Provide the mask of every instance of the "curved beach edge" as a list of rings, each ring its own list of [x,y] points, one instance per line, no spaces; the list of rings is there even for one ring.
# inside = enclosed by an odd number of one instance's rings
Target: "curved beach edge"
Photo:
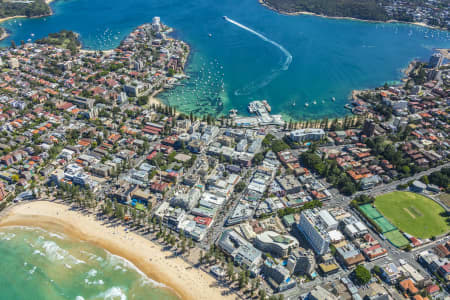
[[[165,285],[180,298],[188,300],[195,299],[234,299],[233,295],[224,295],[225,289],[217,286],[217,282],[213,277],[199,269],[193,268],[180,258],[173,258],[170,252],[165,251],[158,245],[132,232],[127,232],[123,226],[109,226],[104,225],[92,215],[84,214],[65,205],[47,201],[35,201],[37,202],[21,203],[9,208],[4,213],[0,220],[0,227],[19,226],[39,227],[51,231],[61,232],[72,238],[91,243],[103,248],[109,252],[127,259],[150,278]]]

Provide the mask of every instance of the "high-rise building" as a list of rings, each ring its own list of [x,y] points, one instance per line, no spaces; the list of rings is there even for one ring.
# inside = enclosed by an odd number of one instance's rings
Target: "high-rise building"
[[[429,67],[434,68],[438,68],[442,65],[443,59],[443,57],[441,53],[434,53],[430,58],[429,63]]]
[[[286,267],[290,272],[296,275],[312,275],[314,272],[316,266],[316,262],[312,250],[305,250],[303,251],[297,250],[292,251],[288,258],[287,262]]]
[[[306,210],[302,211],[299,223],[298,228],[303,234],[308,241],[315,252],[319,255],[323,255],[329,251],[330,237],[328,233],[333,230],[337,230],[338,223],[330,214],[327,210],[320,210],[314,209],[312,210]]]
[[[376,123],[372,120],[370,119],[366,119],[364,123],[363,130],[362,132],[368,137],[370,137],[374,135],[376,127]]]
[[[156,16],[153,18],[152,25],[152,29],[157,32],[160,32],[161,30],[161,28],[160,17]]]

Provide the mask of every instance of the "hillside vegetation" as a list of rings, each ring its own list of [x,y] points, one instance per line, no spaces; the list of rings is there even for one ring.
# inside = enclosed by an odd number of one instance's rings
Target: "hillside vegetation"
[[[376,0],[264,0],[264,3],[276,10],[286,13],[293,13],[303,11],[335,17],[350,17],[367,20],[371,20],[384,21],[388,19],[388,16],[384,8],[378,5]]]
[[[41,44],[51,45],[68,49],[75,53],[76,51],[81,45],[77,34],[71,31],[65,30],[61,30],[60,32],[56,33],[52,33],[50,34],[46,37],[36,40],[36,43]]]
[[[49,6],[45,2],[44,0],[21,1],[21,2],[17,1],[5,0],[0,0],[0,18],[15,16],[21,16],[34,17],[38,16],[49,15],[51,11]]]

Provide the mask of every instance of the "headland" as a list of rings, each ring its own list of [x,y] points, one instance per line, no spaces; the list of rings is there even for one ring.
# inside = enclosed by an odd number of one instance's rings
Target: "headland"
[[[258,0],[260,4],[269,9],[285,15],[309,15],[326,18],[381,23],[405,23],[425,27],[432,29],[439,29],[448,30],[448,26],[444,23],[439,23],[440,15],[432,16],[428,19],[418,17],[414,17],[406,13],[407,7],[400,6],[395,8],[397,13],[393,14],[390,10],[387,10],[381,5],[376,4],[376,1],[367,1],[365,9],[360,11],[358,5],[354,4],[356,7],[346,7],[343,3],[341,6],[337,5],[334,9],[328,8],[326,3],[321,6],[312,6],[308,0],[289,0],[277,2],[270,0]],[[419,6],[415,9],[424,10],[429,8]],[[365,5],[361,3],[361,8]],[[433,20],[431,23],[429,19]]]

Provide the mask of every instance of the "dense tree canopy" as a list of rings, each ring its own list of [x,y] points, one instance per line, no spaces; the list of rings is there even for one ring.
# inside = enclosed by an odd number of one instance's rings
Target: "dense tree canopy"
[[[365,268],[364,266],[360,265],[358,265],[355,270],[354,273],[356,281],[361,285],[367,284],[370,280],[371,279],[371,275],[370,271]]]
[[[432,184],[434,184],[445,189],[448,192],[450,188],[450,168],[443,168],[439,171],[437,171],[432,173],[427,177],[427,181]]]
[[[9,2],[11,1],[0,0],[0,18],[15,16],[25,16],[30,17],[47,15],[50,14],[50,7],[46,4],[44,0],[36,0],[28,2]]]
[[[290,13],[304,11],[336,17],[350,17],[367,20],[375,20],[384,21],[388,19],[386,11],[378,4],[376,0],[300,0],[264,0],[267,4],[277,10]]]

